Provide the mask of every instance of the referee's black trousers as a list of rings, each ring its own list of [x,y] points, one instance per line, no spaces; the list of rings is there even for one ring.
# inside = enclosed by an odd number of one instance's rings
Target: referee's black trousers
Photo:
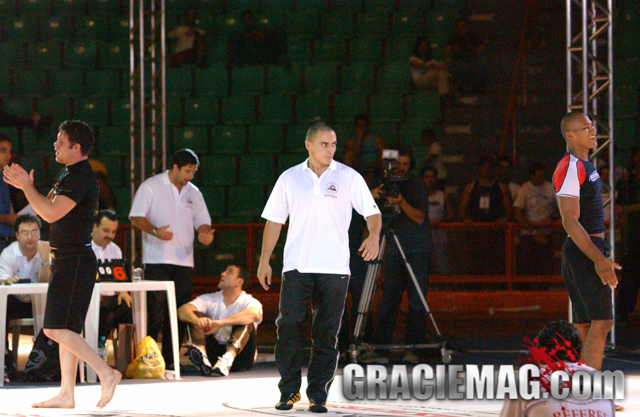
[[[304,351],[304,328],[310,302],[312,306],[312,351],[307,374],[307,398],[315,404],[325,404],[329,387],[334,377],[338,361],[337,337],[339,330],[349,283],[349,275],[310,273],[302,273],[294,270],[283,273],[280,296],[280,313],[276,320],[278,339],[275,350],[275,358],[281,378],[279,385],[281,393],[298,393],[301,386],[301,369],[307,360]]]

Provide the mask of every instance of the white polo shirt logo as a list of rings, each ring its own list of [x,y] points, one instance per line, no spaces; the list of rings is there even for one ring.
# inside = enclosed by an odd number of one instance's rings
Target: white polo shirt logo
[[[334,182],[329,182],[326,187],[326,192],[329,194],[325,194],[325,197],[338,198],[334,195],[338,193],[338,185]]]

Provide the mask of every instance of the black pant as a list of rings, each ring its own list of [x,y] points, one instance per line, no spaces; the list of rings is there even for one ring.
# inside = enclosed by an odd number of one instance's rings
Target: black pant
[[[285,272],[282,277],[280,297],[280,313],[276,320],[278,339],[275,350],[275,358],[281,378],[279,385],[281,393],[298,393],[301,385],[301,369],[305,363],[304,346],[304,328],[310,302],[313,310],[312,325],[312,352],[307,375],[308,386],[307,396],[314,404],[325,404],[327,397],[327,392],[336,370],[338,358],[337,339],[350,277],[346,275],[303,273],[294,270]]]
[[[636,304],[640,287],[640,250],[626,252],[623,258],[620,284],[618,287],[616,305],[616,313],[622,320],[626,320],[629,314],[634,311]]]
[[[160,330],[163,334],[162,349],[162,353],[167,367],[172,366],[174,361],[173,354],[173,349],[171,335],[171,329],[167,305],[166,292],[162,291],[149,291],[147,295],[148,319],[148,335],[157,341]],[[192,276],[193,268],[168,264],[145,264],[145,279],[159,281],[173,281],[175,286],[175,292],[177,308],[190,301],[192,293]],[[179,343],[184,339],[186,332],[186,323],[179,321],[178,319]]]
[[[394,248],[388,248],[384,261],[384,280],[382,286],[382,299],[379,306],[377,323],[373,339],[376,344],[387,344],[391,343],[399,307],[403,293],[406,288],[409,302],[409,308],[405,333],[405,343],[410,344],[424,343],[426,339],[425,332],[425,326],[426,312],[412,280],[398,250]],[[427,252],[420,252],[405,254],[415,274],[423,294],[426,296],[428,284],[428,267],[431,253]]]
[[[108,337],[113,329],[118,328],[119,324],[132,324],[132,312],[130,307],[123,300],[119,306],[118,303],[118,295],[112,296],[103,296],[100,305],[99,336],[103,336]]]
[[[236,357],[230,370],[232,372],[242,372],[250,370],[253,366],[255,362],[256,352],[256,336],[255,327],[252,323],[248,325],[241,325],[233,326],[231,336],[226,344],[220,344],[213,335],[209,335],[205,338],[207,355],[212,364],[215,365],[217,358],[222,356],[229,351],[236,351]]]

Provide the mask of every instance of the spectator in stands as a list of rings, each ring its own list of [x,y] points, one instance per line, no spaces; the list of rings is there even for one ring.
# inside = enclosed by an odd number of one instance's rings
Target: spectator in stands
[[[380,167],[382,155],[382,151],[385,146],[383,139],[379,136],[371,132],[371,127],[369,118],[364,114],[360,114],[355,117],[355,122],[354,137],[350,139],[346,139],[346,150],[344,158],[344,163],[358,171],[366,180],[373,178]]]
[[[15,235],[17,240],[4,249],[0,257],[0,284],[9,285],[25,280],[27,282],[48,282],[50,273],[50,247],[48,242],[40,241],[40,218],[31,214],[18,216],[14,224]],[[5,325],[8,327],[9,322],[14,319],[32,317],[31,295],[12,295],[7,298],[7,313]]]
[[[428,283],[429,263],[433,248],[428,216],[429,203],[427,187],[421,179],[413,177],[409,172],[412,167],[412,153],[410,149],[400,147],[396,173],[406,180],[399,183],[399,192],[396,197],[386,196],[386,203],[398,205],[400,211],[394,223],[394,229],[420,286],[422,294],[426,295]],[[425,324],[426,312],[396,244],[392,240],[387,242],[385,254],[385,264],[382,296],[373,337],[374,343],[383,344],[391,343],[400,302],[406,288],[409,301],[409,309],[405,334],[405,343],[410,344],[426,343],[426,333]],[[407,350],[402,361],[409,363],[418,363],[418,358],[414,352]],[[384,197],[384,184],[372,189],[372,194],[376,199]],[[375,361],[384,362],[384,359],[374,358]]]
[[[515,201],[520,188],[520,185],[513,181],[512,182],[513,167],[513,163],[511,158],[505,155],[502,155],[497,160],[496,171],[496,175],[500,183],[508,188],[510,196],[512,201]]]
[[[615,187],[617,191],[616,202],[616,212],[623,231],[623,265],[616,303],[617,324],[625,325],[629,316],[635,309],[640,288],[640,147],[632,152],[627,172]]]
[[[449,199],[449,196],[437,186],[438,170],[432,166],[426,166],[422,171],[421,178],[426,185],[429,194],[428,201],[429,205],[428,214],[430,225],[432,232],[434,258],[435,262],[435,269],[438,275],[450,275],[447,246],[448,244],[448,238],[447,231],[435,227],[442,222],[446,222],[453,221],[455,217],[455,210]]]
[[[563,320],[549,322],[542,328],[534,340],[537,341],[536,346],[531,346],[532,358],[540,368],[540,384],[542,391],[548,394],[542,398],[530,400],[516,399],[505,399],[500,417],[520,417],[529,416],[544,417],[567,416],[592,416],[613,417],[615,413],[614,404],[612,400],[590,398],[585,400],[577,400],[570,394],[567,398],[560,400],[549,397],[549,389],[552,373],[556,371],[563,371],[572,374],[578,371],[583,371],[593,374],[596,369],[583,364],[580,360],[583,343],[580,334],[573,325]]]
[[[4,111],[2,99],[0,97],[0,127],[6,127],[4,126],[19,128],[32,128],[36,134],[36,136],[42,136],[45,132],[46,128],[50,126],[53,120],[52,116],[41,117],[38,113],[34,112],[28,117],[17,116],[9,114]]]
[[[516,221],[532,229],[525,229],[520,232],[520,239],[517,259],[518,263],[517,270],[519,274],[551,274],[553,270],[553,258],[547,255],[553,252],[552,243],[550,238],[551,230],[545,228],[560,217],[557,208],[557,202],[552,183],[544,179],[544,165],[540,162],[534,162],[529,169],[529,180],[521,186],[513,205],[513,210]]]
[[[184,22],[173,29],[167,36],[171,43],[171,53],[169,57],[169,65],[173,67],[179,67],[185,65],[193,64],[201,66],[204,65],[206,60],[204,36],[206,32],[202,29],[196,27],[197,17],[196,9],[188,8],[184,12]]]
[[[230,63],[235,66],[258,65],[281,65],[284,60],[285,44],[284,37],[279,29],[271,29],[259,28],[257,25],[257,20],[253,12],[246,10],[242,14],[243,29],[238,33],[233,35],[230,41]]]
[[[414,155],[416,159],[416,162],[420,162],[421,170],[428,166],[434,167],[437,171],[438,176],[436,186],[443,191],[446,184],[447,172],[443,161],[442,148],[437,139],[437,135],[434,129],[429,128],[421,130],[422,146],[414,148]]]
[[[11,203],[10,190],[10,186],[5,182],[4,177],[0,179],[0,251],[4,250],[15,239],[12,227],[17,216]],[[0,133],[0,169],[4,169],[11,161],[12,139],[4,133]]]
[[[140,186],[135,195],[129,215],[132,225],[143,232],[143,262],[145,266],[145,276],[147,280],[170,281],[175,282],[176,303],[181,306],[190,299],[192,291],[192,277],[194,262],[193,252],[194,228],[198,233],[198,241],[206,246],[212,243],[214,231],[211,227],[211,219],[201,192],[191,182],[199,165],[198,156],[189,149],[183,149],[176,152],[173,157],[170,170],[147,179]],[[162,352],[167,368],[173,367],[173,353],[166,296],[162,291],[148,293],[149,329],[148,334],[157,341],[161,329],[163,334]],[[180,341],[185,336],[186,328],[183,324],[179,329]]]
[[[492,156],[486,155],[481,158],[478,164],[478,174],[477,179],[466,185],[461,196],[460,209],[460,218],[467,222],[495,222],[497,221],[506,222],[509,216],[511,205],[510,193],[506,185],[499,182],[496,177],[496,165],[495,160]]]
[[[123,259],[122,250],[113,242],[118,228],[118,219],[116,213],[111,210],[99,210],[96,221],[93,227],[91,245],[99,264],[112,260],[118,260]],[[116,294],[115,292],[105,292],[101,293],[100,307],[100,313],[99,336],[109,336],[113,329],[117,329],[119,324],[132,324],[131,297],[128,292],[124,291]]]
[[[191,324],[195,329],[204,333],[206,345],[204,350],[196,345],[190,345],[188,355],[192,363],[198,367],[203,375],[226,376],[231,372],[239,372],[251,370],[257,357],[256,344],[256,333],[258,325],[262,322],[262,304],[255,298],[243,291],[243,287],[249,280],[249,275],[246,269],[235,265],[230,265],[221,275],[218,287],[221,291],[202,295],[180,307],[178,311],[178,316],[181,321]],[[217,358],[217,362],[212,366],[209,358]]]
[[[450,92],[449,81],[450,75],[446,63],[433,59],[430,43],[426,37],[421,37],[416,40],[409,62],[412,82],[416,89],[431,90],[436,90],[440,96],[445,96]]]
[[[107,175],[100,171],[95,173],[98,181],[99,189],[99,210],[115,210],[116,204],[116,197],[114,192],[108,182]]]
[[[456,86],[460,94],[464,96],[472,96],[484,92],[486,85],[486,77],[487,61],[485,55],[486,41],[471,30],[469,21],[466,18],[462,17],[456,21],[456,27],[455,31],[449,38],[445,47],[446,62],[451,73]],[[471,98],[460,101],[466,104],[473,104],[475,101]]]

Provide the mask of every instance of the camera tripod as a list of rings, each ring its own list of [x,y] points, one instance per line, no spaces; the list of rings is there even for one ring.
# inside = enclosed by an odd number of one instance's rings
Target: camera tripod
[[[438,342],[425,344],[399,345],[392,344],[376,345],[372,349],[384,350],[388,350],[414,348],[415,349],[434,348],[440,349],[443,363],[448,364],[451,360],[452,351],[446,348],[446,343],[443,339],[435,320],[413,270],[405,255],[403,248],[393,228],[388,228],[383,234],[377,259],[370,262],[368,266],[362,293],[359,304],[357,313],[357,317],[353,333],[353,343],[350,344],[349,351],[350,359],[352,363],[356,363],[360,352],[364,350],[371,349],[372,345],[363,345],[362,340],[367,318],[369,314],[376,289],[381,264],[384,258],[387,240],[387,237],[391,237],[395,243],[398,249],[405,266],[417,291],[419,297],[436,331]]]

